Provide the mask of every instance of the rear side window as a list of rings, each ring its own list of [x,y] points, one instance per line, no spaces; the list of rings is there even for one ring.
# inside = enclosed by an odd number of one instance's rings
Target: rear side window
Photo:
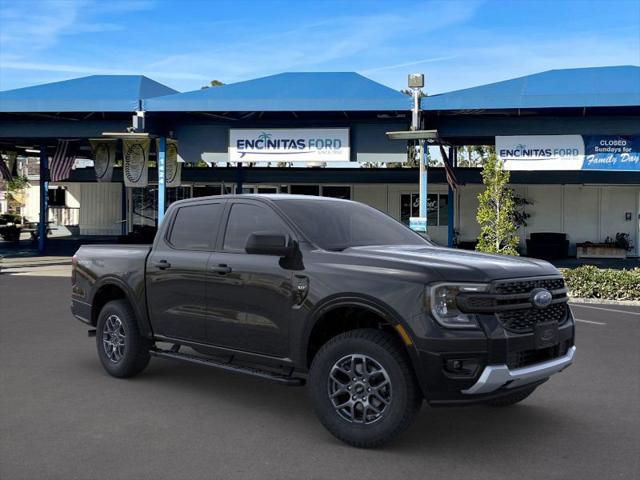
[[[287,233],[286,227],[281,219],[274,211],[269,208],[251,204],[233,204],[227,225],[224,242],[224,250],[232,252],[244,252],[249,235],[256,232]]]
[[[188,250],[213,250],[216,237],[220,227],[223,209],[223,203],[211,203],[198,205],[181,207],[179,208],[174,221],[169,239],[169,242],[174,248]]]

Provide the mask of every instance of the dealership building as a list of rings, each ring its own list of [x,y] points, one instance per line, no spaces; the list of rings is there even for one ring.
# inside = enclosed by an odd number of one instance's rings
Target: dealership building
[[[399,166],[407,160],[407,141],[389,139],[387,133],[410,130],[412,98],[357,73],[286,73],[182,94],[143,76],[94,76],[0,92],[0,152],[29,158],[31,183],[21,213],[30,220],[38,220],[42,205],[59,228],[81,236],[120,236],[153,229],[166,206],[177,199],[237,192],[309,194],[352,199],[369,204],[406,223],[419,212],[419,169]],[[492,145],[511,171],[511,184],[522,204],[526,224],[518,229],[524,254],[539,233],[555,233],[555,243],[568,241],[567,255],[576,255],[576,244],[600,243],[623,232],[633,244],[628,256],[640,255],[640,66],[622,66],[551,71],[462,90],[421,98],[420,130],[433,132],[429,140],[440,146],[451,166],[448,183],[445,167],[428,167],[427,222],[429,236],[440,244],[471,246],[480,231],[475,218],[478,194],[483,190],[479,168],[458,167],[459,148],[468,145]],[[49,183],[45,163],[55,161],[61,140],[69,140],[79,158],[95,159],[95,163],[78,161],[67,179]]]

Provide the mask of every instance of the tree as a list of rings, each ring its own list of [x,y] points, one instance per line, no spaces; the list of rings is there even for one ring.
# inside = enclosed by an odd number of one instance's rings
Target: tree
[[[225,85],[223,82],[216,79],[215,79],[211,81],[209,85],[204,85],[206,86],[201,87],[201,89],[206,89],[212,87],[217,87]]]
[[[458,167],[481,167],[489,156],[495,153],[495,146],[473,145],[458,147]]]
[[[508,187],[510,172],[503,169],[502,162],[492,153],[488,157],[484,164],[482,175],[485,190],[478,196],[479,204],[476,217],[481,229],[476,250],[489,253],[496,253],[510,255],[518,255],[517,248],[519,240],[516,234],[518,227],[514,221],[516,210],[513,191]]]

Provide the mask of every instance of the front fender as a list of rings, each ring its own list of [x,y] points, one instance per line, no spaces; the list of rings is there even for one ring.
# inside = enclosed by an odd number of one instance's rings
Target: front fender
[[[384,319],[389,325],[395,328],[399,325],[403,327],[408,336],[411,341],[411,346],[404,342],[403,343],[415,368],[418,364],[418,356],[413,337],[413,332],[409,325],[395,309],[373,297],[367,295],[355,293],[345,293],[330,296],[317,304],[308,314],[298,347],[296,362],[297,364],[306,366],[309,342],[314,328],[321,317],[327,313],[339,307],[358,307],[368,310]]]

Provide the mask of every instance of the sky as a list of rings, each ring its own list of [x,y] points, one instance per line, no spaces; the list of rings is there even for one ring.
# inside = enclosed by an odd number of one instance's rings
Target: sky
[[[547,1],[509,0],[388,1],[337,0],[317,1],[181,0],[0,0],[0,91],[94,74],[143,74],[180,91],[196,90],[215,79],[230,83],[287,71],[355,71],[396,89],[406,88],[406,74],[417,71],[426,74],[426,93],[433,94],[499,81],[551,69],[615,65],[640,65],[640,0],[559,0]]]

